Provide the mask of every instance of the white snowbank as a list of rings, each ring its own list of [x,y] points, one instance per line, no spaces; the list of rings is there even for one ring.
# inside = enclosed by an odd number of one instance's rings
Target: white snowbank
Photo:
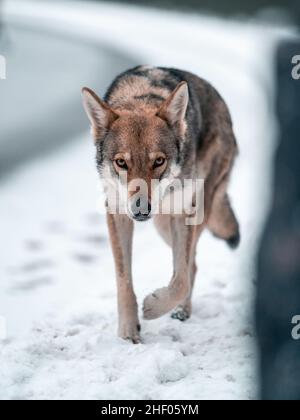
[[[0,398],[49,399],[251,399],[256,397],[255,373],[256,362],[251,309],[255,280],[254,256],[262,224],[266,215],[269,191],[271,161],[274,148],[274,124],[272,110],[272,51],[278,32],[258,26],[214,19],[120,6],[28,2],[7,2],[4,8],[10,19],[30,21],[106,42],[136,56],[137,62],[175,66],[193,71],[212,82],[226,99],[232,112],[241,153],[232,178],[231,192],[235,209],[241,223],[243,239],[240,249],[234,253],[206,232],[200,243],[198,256],[199,272],[194,298],[194,316],[184,325],[167,317],[151,322],[142,321],[143,345],[134,346],[116,338],[117,319],[114,272],[104,217],[97,215],[96,211],[102,198],[93,159],[94,150],[88,134],[58,154],[46,157],[22,169],[11,179],[0,186],[1,204],[0,212],[2,241],[0,273],[1,277],[0,314],[7,319],[8,337],[0,346]],[[168,283],[172,270],[170,250],[166,247],[149,224],[137,227],[134,256],[134,276],[139,303],[151,291]]]

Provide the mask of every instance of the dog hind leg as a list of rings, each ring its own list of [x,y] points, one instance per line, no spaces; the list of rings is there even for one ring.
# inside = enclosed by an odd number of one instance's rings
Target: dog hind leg
[[[227,187],[227,182],[223,182],[216,192],[213,201],[211,210],[208,221],[208,227],[213,234],[217,237],[221,239],[225,240],[232,249],[236,249],[239,245],[240,241],[240,235],[239,224],[232,208],[228,195],[226,191]]]
[[[183,322],[190,318],[192,313],[192,294],[195,282],[197,271],[197,267],[196,262],[195,260],[194,262],[191,266],[191,289],[189,294],[182,304],[181,304],[172,312],[171,317],[172,318],[180,321]],[[196,260],[196,256],[195,259]]]

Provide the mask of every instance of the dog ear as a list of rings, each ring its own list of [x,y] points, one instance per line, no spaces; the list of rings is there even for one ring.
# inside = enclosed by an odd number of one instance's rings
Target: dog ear
[[[95,141],[99,140],[105,133],[109,128],[114,121],[118,118],[118,115],[103,101],[90,89],[85,87],[82,90],[83,105],[89,119],[91,123],[92,129],[92,133],[95,137]]]
[[[185,118],[189,101],[189,95],[188,84],[185,82],[181,82],[169,97],[163,104],[158,112],[158,116],[163,119],[167,121],[171,126],[180,128],[182,135],[182,131],[184,132],[186,128]]]

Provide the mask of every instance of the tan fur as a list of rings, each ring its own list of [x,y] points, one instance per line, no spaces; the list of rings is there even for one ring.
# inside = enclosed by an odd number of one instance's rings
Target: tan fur
[[[107,218],[111,241],[115,261],[116,275],[117,279],[118,297],[119,327],[119,336],[125,339],[130,339],[136,344],[140,342],[139,331],[140,329],[137,310],[137,303],[135,294],[133,289],[131,263],[132,263],[132,249],[133,227],[133,222],[126,216],[116,216],[108,215]]]

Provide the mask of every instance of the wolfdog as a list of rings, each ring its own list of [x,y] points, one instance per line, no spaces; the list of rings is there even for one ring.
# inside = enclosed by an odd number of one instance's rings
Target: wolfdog
[[[191,299],[196,273],[196,247],[201,234],[206,227],[217,237],[226,241],[232,248],[236,248],[240,241],[239,225],[231,206],[227,191],[231,172],[238,150],[231,117],[227,105],[215,89],[206,81],[189,72],[166,68],[139,66],[118,76],[109,88],[103,101],[89,87],[82,90],[84,108],[90,121],[97,154],[97,165],[101,178],[111,180],[113,185],[125,185],[121,180],[125,174],[127,185],[137,179],[142,180],[149,187],[146,193],[140,188],[133,191],[125,188],[127,201],[125,213],[112,211],[107,203],[107,220],[115,262],[118,294],[119,336],[134,343],[141,343],[137,302],[132,283],[132,245],[134,222],[146,221],[152,218],[161,236],[173,250],[174,274],[168,286],[157,290],[145,298],[143,309],[144,320],[152,320],[172,311],[172,318],[184,321],[190,317],[192,309]],[[203,179],[205,192],[203,221],[194,224],[186,223],[186,214],[161,214],[153,212],[151,181],[156,180],[160,184],[165,180],[169,181]]]

